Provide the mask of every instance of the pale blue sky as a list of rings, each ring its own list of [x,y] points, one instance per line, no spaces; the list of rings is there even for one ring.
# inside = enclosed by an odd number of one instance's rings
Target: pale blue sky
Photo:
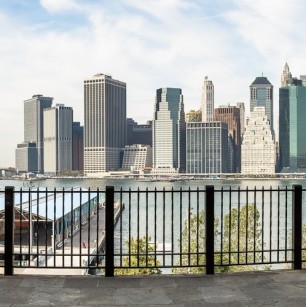
[[[49,0],[0,0],[0,75],[2,106],[0,116],[1,129],[0,134],[2,145],[0,166],[14,166],[14,155],[16,144],[23,141],[23,101],[36,94],[54,97],[54,103],[63,103],[74,108],[74,120],[83,122],[83,80],[97,73],[107,73],[127,83],[127,99],[128,116],[142,122],[152,118],[154,104],[155,90],[161,87],[180,87],[183,91],[186,110],[199,108],[201,97],[201,85],[206,74],[215,84],[215,106],[243,101],[249,110],[249,86],[255,78],[263,73],[274,86],[274,105],[277,117],[278,103],[278,91],[282,69],[287,60],[294,77],[306,73],[305,17],[306,3],[302,0],[285,1],[249,0]]]

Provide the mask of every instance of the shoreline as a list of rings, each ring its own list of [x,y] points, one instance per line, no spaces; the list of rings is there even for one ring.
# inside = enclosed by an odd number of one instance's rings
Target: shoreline
[[[221,175],[213,174],[214,175],[208,174],[175,174],[175,176],[164,175],[162,174],[158,175],[154,174],[155,175],[147,174],[143,175],[135,174],[114,174],[103,176],[63,176],[41,177],[28,178],[20,177],[0,177],[0,180],[17,181],[32,182],[50,180],[133,180],[141,182],[152,182],[165,181],[169,182],[182,181],[191,181],[208,180],[212,181],[235,180],[306,180],[306,173],[297,173],[291,174],[287,174],[259,175],[248,176],[239,174],[219,174]]]

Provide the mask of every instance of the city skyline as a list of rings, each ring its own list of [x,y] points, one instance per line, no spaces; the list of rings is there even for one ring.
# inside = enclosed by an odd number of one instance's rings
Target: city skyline
[[[73,107],[76,120],[83,122],[83,105],[82,82],[86,77],[100,72],[108,73],[127,83],[127,116],[133,118],[141,124],[152,118],[155,88],[166,87],[182,88],[184,93],[185,109],[199,109],[201,101],[201,82],[206,74],[213,81],[215,88],[215,107],[228,103],[245,102],[247,114],[249,109],[249,86],[254,78],[262,74],[268,78],[276,90],[280,87],[280,77],[286,60],[294,77],[306,72],[306,60],[303,56],[305,48],[302,44],[305,33],[296,30],[305,24],[302,13],[306,5],[299,1],[279,1],[276,7],[265,1],[254,2],[224,1],[209,4],[198,1],[171,0],[167,1],[126,1],[122,0],[115,3],[103,1],[63,0],[20,1],[16,0],[0,4],[1,46],[0,51],[3,73],[1,77],[3,105],[0,120],[2,127],[1,138],[4,145],[1,154],[1,166],[14,166],[13,152],[17,143],[22,139],[23,116],[22,107],[23,100],[36,94],[54,97],[57,102]],[[274,104],[276,117],[278,113],[278,94],[275,89]],[[275,127],[277,132],[277,121]]]

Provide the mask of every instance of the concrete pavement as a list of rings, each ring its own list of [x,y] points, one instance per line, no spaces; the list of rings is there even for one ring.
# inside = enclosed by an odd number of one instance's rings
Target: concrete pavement
[[[306,271],[271,271],[267,272],[261,272],[226,274],[217,274],[213,276],[202,275],[170,276],[154,276],[120,277],[108,278],[96,276],[40,276],[18,275],[10,277],[6,276],[0,276],[0,306],[54,305],[59,306],[135,306],[139,305],[152,306],[162,306],[166,305],[175,306],[252,306],[306,306]]]

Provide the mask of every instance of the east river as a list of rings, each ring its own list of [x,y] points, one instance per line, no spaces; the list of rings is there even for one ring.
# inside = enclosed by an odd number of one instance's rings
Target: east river
[[[189,188],[194,189],[198,187],[202,188],[206,185],[214,185],[216,189],[225,188],[225,189],[231,187],[236,189],[239,187],[242,189],[248,187],[252,190],[256,186],[259,190],[263,187],[266,189],[270,188],[285,187],[285,186],[290,187],[295,184],[299,184],[306,188],[306,179],[223,179],[225,180],[218,179],[214,180],[212,179],[194,180],[170,182],[164,181],[148,182],[126,179],[87,179],[69,178],[67,179],[50,179],[34,181],[10,180],[0,180],[0,190],[4,190],[4,186],[13,186],[16,188],[20,188],[32,186],[33,187],[62,188],[82,187],[87,189],[90,188],[94,190],[98,188],[103,190],[107,186],[114,186],[116,190],[121,188],[125,190],[131,189],[134,190],[138,188],[143,189],[147,188],[152,189],[157,188],[157,190],[162,188],[169,189],[173,188],[178,189],[182,188],[187,189]]]

